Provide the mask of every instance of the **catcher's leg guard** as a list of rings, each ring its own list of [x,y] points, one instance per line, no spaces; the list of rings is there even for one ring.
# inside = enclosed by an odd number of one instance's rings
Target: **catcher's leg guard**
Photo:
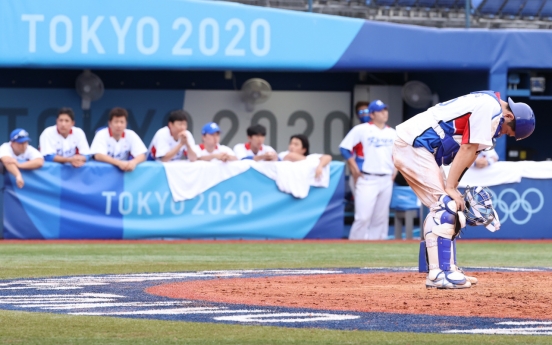
[[[471,286],[471,284],[460,271],[455,270],[453,243],[452,239],[457,232],[457,223],[456,206],[453,200],[449,197],[445,195],[440,198],[440,203],[432,208],[424,223],[425,245],[425,250],[427,254],[427,264],[428,274],[426,282],[426,287],[431,288],[440,288],[447,289],[466,288]],[[420,271],[422,271],[422,261],[420,252]],[[421,251],[424,247],[422,244],[420,247]]]
[[[456,240],[455,238],[452,242],[453,260],[451,263],[452,270],[457,271],[458,271],[464,274],[465,278],[472,284],[470,285],[474,285],[478,283],[478,279],[475,277],[466,275],[462,269],[458,267],[457,262],[456,253]]]

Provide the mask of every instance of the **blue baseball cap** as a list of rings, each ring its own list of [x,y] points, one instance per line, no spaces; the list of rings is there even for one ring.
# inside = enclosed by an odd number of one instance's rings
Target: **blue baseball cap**
[[[370,103],[368,107],[368,111],[370,114],[374,112],[383,110],[388,108],[389,107],[380,100],[375,100]]]
[[[20,128],[13,130],[10,135],[10,141],[13,142],[22,143],[32,141],[29,137],[29,133],[25,130],[21,128]]]
[[[221,131],[220,130],[219,126],[216,123],[212,122],[209,123],[205,124],[202,129],[202,135],[209,134],[213,134]]]

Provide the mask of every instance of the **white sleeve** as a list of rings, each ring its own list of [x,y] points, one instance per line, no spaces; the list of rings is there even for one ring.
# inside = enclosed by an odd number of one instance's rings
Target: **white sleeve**
[[[195,146],[195,140],[191,132],[187,130],[186,133],[186,134],[188,141],[189,146],[192,148]]]
[[[339,147],[351,151],[360,141],[359,135],[361,130],[362,125],[358,125],[354,127],[353,127],[345,137],[340,144]]]
[[[193,150],[196,154],[197,158],[204,156],[204,154],[203,154],[201,149],[199,145],[194,145],[192,148]]]
[[[279,161],[280,160],[284,160],[285,156],[287,156],[289,152],[290,151],[284,151],[278,154]]]
[[[479,144],[479,149],[484,149],[493,146],[491,128],[492,117],[500,111],[500,107],[497,102],[489,97],[481,97],[479,103],[478,101],[468,121],[468,128],[465,129],[462,138],[462,144],[472,143]]]
[[[12,153],[10,151],[10,143],[5,143],[1,145],[0,146],[0,158],[5,157],[13,157]]]
[[[155,154],[155,159],[159,159],[165,156],[170,150],[170,146],[167,142],[167,138],[166,138],[161,135],[156,135],[156,140],[154,143],[153,141],[151,146],[155,146],[156,153]]]
[[[77,145],[78,150],[79,154],[84,155],[90,155],[91,151],[85,134],[83,130],[79,128],[73,128],[73,129],[78,138]]]
[[[102,130],[101,130],[96,133],[96,134],[91,145],[90,152],[92,154],[102,154],[106,155],[108,154],[107,149],[107,139],[105,136],[106,131]]]
[[[56,154],[56,150],[54,146],[51,143],[49,136],[47,132],[48,132],[49,127],[45,129],[44,129],[39,138],[39,148],[42,155],[44,156]]]
[[[499,160],[499,156],[495,150],[493,149],[489,152],[490,154],[489,156],[494,158],[498,161]]]
[[[32,160],[38,158],[42,158],[43,160],[43,155],[35,148],[29,145],[28,144],[25,154],[28,160]]]
[[[241,143],[235,145],[233,150],[236,157],[241,160],[242,159],[246,157],[245,149],[245,145]]]
[[[321,154],[309,154],[306,158],[306,160],[313,161],[311,160],[316,160],[318,164],[320,160],[323,155]]]
[[[223,152],[233,156],[236,156],[235,152],[229,147],[224,145],[220,145],[220,150]]]
[[[139,136],[133,131],[128,131],[127,133],[129,137],[130,145],[131,145],[130,152],[134,158],[142,154],[146,154],[148,150],[147,149],[145,145]]]
[[[270,152],[276,152],[271,146],[267,145],[265,147],[267,153]]]

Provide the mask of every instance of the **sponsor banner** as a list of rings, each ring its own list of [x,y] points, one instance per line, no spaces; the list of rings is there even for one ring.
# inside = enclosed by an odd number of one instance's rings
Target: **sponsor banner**
[[[97,67],[121,68],[236,69],[278,69],[325,70],[331,68],[340,58],[361,28],[364,20],[280,10],[215,1],[133,0],[112,1],[108,0],[85,1],[55,0],[38,1],[26,0],[14,1],[0,0],[0,32],[7,33],[0,38],[0,66]]]
[[[549,179],[533,179],[523,178],[520,183],[513,183],[489,187],[493,195],[493,204],[498,214],[501,224],[500,230],[493,233],[486,230],[483,226],[473,227],[467,226],[462,235],[462,238],[473,239],[548,239],[552,238],[552,225],[546,211],[551,209],[552,191],[552,181]]]
[[[46,162],[43,168],[32,171],[22,171],[26,183],[24,189],[17,189],[12,174],[5,174],[4,211],[4,238],[33,239],[104,239],[189,238],[257,239],[272,238],[341,238],[343,231],[344,163],[332,162],[330,166],[330,184],[328,188],[311,188],[308,197],[300,200],[279,191],[274,181],[253,169],[222,182],[194,198],[181,202],[174,202],[171,197],[163,165],[156,162],[146,162],[140,165],[132,173],[124,173],[110,165],[93,161],[78,169],[66,165]]]

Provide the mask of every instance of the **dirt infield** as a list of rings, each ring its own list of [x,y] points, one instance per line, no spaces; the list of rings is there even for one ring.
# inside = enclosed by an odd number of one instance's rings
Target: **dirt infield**
[[[459,290],[447,290],[425,289],[424,275],[417,273],[332,274],[326,275],[275,277],[259,278],[237,278],[187,282],[161,285],[146,289],[147,293],[174,298],[241,304],[294,307],[333,310],[371,312],[385,312],[409,314],[420,314],[509,318],[524,318],[552,320],[552,272],[479,272],[473,275],[479,278],[479,284],[469,289]]]

